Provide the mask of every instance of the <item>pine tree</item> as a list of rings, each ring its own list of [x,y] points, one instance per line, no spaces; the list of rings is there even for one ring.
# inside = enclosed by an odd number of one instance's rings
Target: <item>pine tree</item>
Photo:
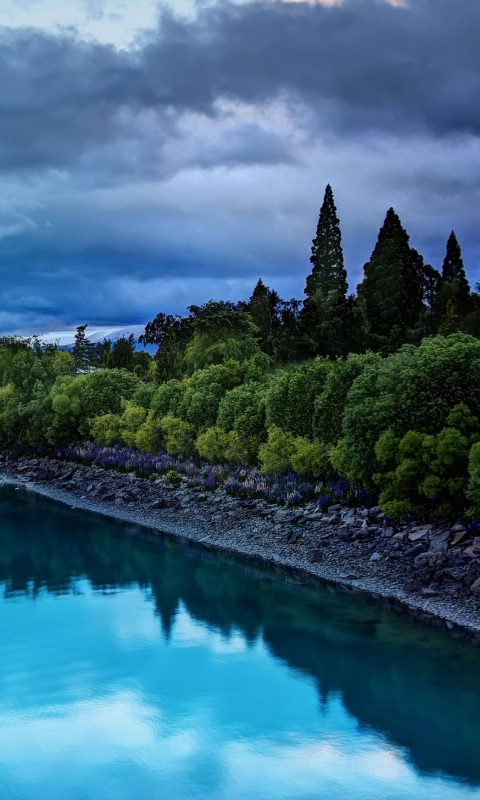
[[[247,309],[251,316],[260,333],[260,345],[262,350],[272,357],[274,354],[273,341],[279,296],[275,291],[270,289],[259,279],[247,304]]]
[[[377,243],[370,259],[364,266],[364,278],[358,289],[359,296],[364,305],[368,322],[370,343],[373,349],[387,353],[392,352],[409,339],[418,323],[423,308],[422,297],[422,283],[418,268],[418,260],[409,245],[409,237],[394,209],[390,207],[378,237]]]
[[[326,188],[323,202],[320,212],[315,238],[312,242],[312,253],[310,260],[312,267],[311,274],[307,277],[305,293],[309,299],[320,295],[321,300],[327,300],[335,291],[339,303],[346,298],[348,288],[347,279],[347,274],[344,268],[344,259],[341,238],[340,222],[337,216],[337,212],[331,187],[329,183]]]
[[[470,287],[466,275],[460,246],[458,240],[454,231],[452,231],[447,242],[446,254],[444,260],[442,268],[442,284],[451,284],[456,283],[457,295],[459,305],[461,309],[468,300],[470,296]]]

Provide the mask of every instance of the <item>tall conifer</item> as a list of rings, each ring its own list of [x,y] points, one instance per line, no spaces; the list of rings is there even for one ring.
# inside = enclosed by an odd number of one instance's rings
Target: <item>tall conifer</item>
[[[363,302],[368,320],[370,341],[372,348],[385,352],[392,352],[409,339],[413,330],[417,324],[423,308],[422,297],[422,287],[415,256],[409,245],[409,237],[394,209],[390,207],[379,234],[377,243],[370,259],[364,266],[365,277],[358,288],[359,296]]]
[[[458,301],[461,306],[467,302],[470,296],[470,288],[468,280],[466,276],[461,250],[458,240],[454,231],[452,231],[447,242],[446,253],[442,268],[442,284],[451,284],[456,283]]]
[[[337,212],[331,187],[329,183],[326,188],[323,203],[320,211],[315,238],[312,243],[312,253],[310,260],[312,267],[311,273],[307,278],[305,292],[308,298],[320,295],[321,300],[327,300],[335,291],[339,301],[346,298],[348,287],[341,238],[340,222],[337,216]]]

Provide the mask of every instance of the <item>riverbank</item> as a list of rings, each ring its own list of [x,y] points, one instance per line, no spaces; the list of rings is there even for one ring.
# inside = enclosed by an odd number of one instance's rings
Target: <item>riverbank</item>
[[[125,473],[48,458],[28,458],[12,459],[4,455],[0,459],[0,480],[18,485],[69,505],[101,513],[183,539],[202,547],[229,553],[295,573],[305,579],[328,581],[341,585],[348,591],[364,592],[395,605],[428,623],[445,626],[453,633],[467,635],[476,644],[480,644],[480,538],[460,524],[450,527],[427,525],[390,526],[378,508],[349,508],[333,504],[325,514],[313,503],[297,509],[273,506],[262,500],[242,500],[228,496],[223,490],[207,491],[186,481],[177,487],[170,486],[161,478],[154,482]]]

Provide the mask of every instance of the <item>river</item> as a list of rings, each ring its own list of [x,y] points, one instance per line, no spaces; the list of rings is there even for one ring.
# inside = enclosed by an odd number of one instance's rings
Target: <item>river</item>
[[[456,800],[480,797],[480,652],[442,631],[426,628],[366,598],[328,586],[315,586],[185,545],[167,536],[151,538],[140,528],[66,506],[6,485],[0,491],[0,798],[26,800],[126,800],[149,797],[170,800],[380,800]]]

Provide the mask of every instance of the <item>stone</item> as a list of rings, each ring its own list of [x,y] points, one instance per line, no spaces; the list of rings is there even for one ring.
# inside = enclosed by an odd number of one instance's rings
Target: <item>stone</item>
[[[423,528],[419,530],[414,530],[408,534],[408,537],[410,541],[414,542],[418,541],[427,537],[429,530],[429,528]]]
[[[480,595],[480,578],[477,578],[470,587],[470,591],[475,595]]]
[[[429,553],[446,553],[448,549],[448,541],[444,540],[440,542],[438,538],[431,541],[429,549]]]
[[[464,529],[462,530],[457,530],[454,534],[451,544],[452,547],[456,546],[457,544],[461,542],[465,539],[467,535],[467,531]],[[453,530],[458,526],[453,526],[455,527],[451,529]]]
[[[408,557],[415,557],[420,554],[424,552],[424,548],[422,544],[418,544],[408,549],[405,554]]]
[[[354,580],[358,579],[358,575],[355,572],[351,571],[345,571],[341,573],[340,573],[339,577],[343,580]]]
[[[310,562],[312,563],[316,563],[322,561],[324,556],[323,551],[319,548],[315,548],[311,553],[310,558]]]
[[[384,537],[387,538],[391,538],[393,537],[395,532],[393,527],[389,526],[387,527],[386,527],[383,533]]]
[[[370,556],[369,561],[370,562],[375,562],[381,560],[382,557],[380,553],[376,551]]]
[[[430,598],[435,597],[438,595],[438,591],[435,589],[431,587],[427,587],[422,589],[422,594],[424,598]]]
[[[429,555],[426,553],[422,553],[415,557],[414,564],[415,568],[418,569],[422,568],[426,566],[429,560]]]
[[[328,507],[328,513],[331,514],[332,514],[341,510],[342,509],[342,505],[340,504],[335,504]]]

